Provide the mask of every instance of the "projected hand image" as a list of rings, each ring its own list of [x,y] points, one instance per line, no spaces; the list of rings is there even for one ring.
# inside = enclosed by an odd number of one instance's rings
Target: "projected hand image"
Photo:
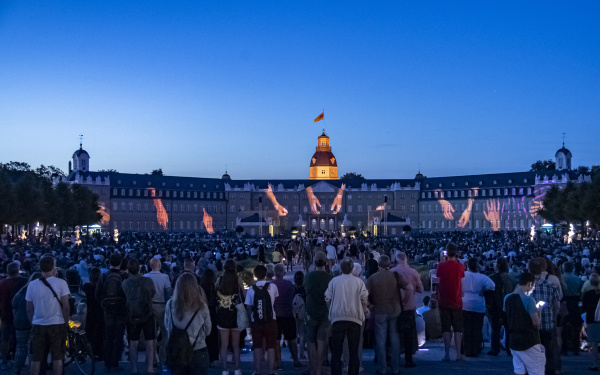
[[[464,228],[467,224],[469,222],[470,216],[471,211],[474,199],[469,199],[467,208],[464,210],[461,216],[457,225],[462,228]]]
[[[167,229],[168,219],[168,215],[165,210],[162,203],[162,200],[159,198],[153,198],[153,203],[154,203],[157,215],[157,221],[160,227],[165,230]],[[155,190],[156,189],[153,188],[149,189],[151,193],[150,196],[155,197]]]
[[[499,231],[500,212],[498,208],[499,202],[490,198],[486,203],[486,211],[484,211],[485,218],[491,223],[494,231]]]
[[[287,209],[278,203],[277,199],[275,197],[272,186],[270,183],[266,191],[267,196],[271,201],[274,207],[278,212],[279,216],[286,216],[288,213]]]
[[[307,197],[309,204],[311,208],[311,212],[314,214],[320,214],[320,211],[317,209],[317,205],[320,209],[321,205],[317,197],[315,196],[311,187],[307,187],[306,189]]]
[[[342,205],[342,201],[343,195],[345,188],[345,184],[342,184],[338,191],[338,192],[331,206],[330,210],[333,211],[333,214],[337,214],[341,209]]]
[[[452,214],[456,211],[455,210],[451,204],[446,200],[442,199],[441,199],[437,201],[441,204],[443,213],[444,214],[444,218],[448,220],[452,220],[454,219],[454,215]]]
[[[203,209],[203,223],[206,229],[209,234],[213,234],[214,232],[213,226],[212,223],[212,216],[208,214],[204,208]]]

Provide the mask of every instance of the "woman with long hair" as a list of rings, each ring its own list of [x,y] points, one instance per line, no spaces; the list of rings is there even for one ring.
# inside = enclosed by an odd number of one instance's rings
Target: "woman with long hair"
[[[211,322],[216,322],[216,309],[217,301],[216,297],[215,276],[213,269],[206,269],[201,278],[201,286],[204,291],[210,314]],[[209,355],[209,362],[211,363],[219,360],[218,332],[217,328],[213,325],[211,330],[206,339]]]
[[[210,332],[212,327],[209,310],[207,305],[200,296],[200,290],[195,276],[190,273],[183,273],[177,280],[172,298],[167,303],[165,309],[165,326],[170,335],[174,326],[183,329],[188,325],[187,332],[191,345],[193,345],[193,355],[190,363],[188,367],[181,369],[172,369],[178,375],[206,375],[208,372],[209,362],[206,341],[206,333]]]
[[[40,272],[35,272],[30,277],[27,284],[17,292],[12,301],[12,306],[14,317],[14,322],[16,341],[16,347],[13,374],[20,374],[22,368],[24,367],[25,361],[29,351],[29,343],[32,326],[27,314],[27,303],[25,298],[29,284],[33,281],[38,279],[42,276]]]
[[[102,359],[104,340],[104,315],[100,303],[96,298],[95,291],[101,277],[101,272],[99,268],[94,267],[89,270],[89,282],[84,284],[82,288],[86,298],[87,309],[86,324],[85,329],[88,339],[91,344],[93,353],[98,359]]]
[[[236,305],[244,302],[243,284],[237,273],[237,265],[234,259],[228,259],[224,265],[224,274],[217,280],[216,287],[216,308],[217,326],[221,340],[220,351],[220,357],[223,369],[223,375],[228,374],[227,365],[227,358],[229,343],[231,342],[233,353],[233,360],[235,367],[234,375],[241,375],[240,364],[240,331],[237,325],[237,309]]]

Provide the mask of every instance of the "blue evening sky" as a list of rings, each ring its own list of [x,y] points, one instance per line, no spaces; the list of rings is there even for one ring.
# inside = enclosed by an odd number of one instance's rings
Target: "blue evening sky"
[[[435,176],[523,171],[538,159],[553,159],[566,131],[566,145],[573,153],[573,166],[600,164],[600,2],[448,1],[333,2],[327,1],[44,1],[4,0],[0,2],[0,162],[23,161],[34,166],[52,164],[66,170],[71,155],[79,145],[78,134],[84,134],[84,148],[91,154],[91,170],[112,168],[122,172],[145,173],[160,167],[168,175],[220,177],[227,163],[231,178],[309,178],[309,162],[322,126],[312,121],[325,108],[325,125],[341,174],[354,171],[368,178],[412,178],[420,166],[424,175]]]

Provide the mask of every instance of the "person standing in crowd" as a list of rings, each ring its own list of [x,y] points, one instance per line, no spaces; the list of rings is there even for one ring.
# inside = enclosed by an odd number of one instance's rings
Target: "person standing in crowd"
[[[27,284],[27,278],[19,276],[20,265],[16,262],[12,262],[7,265],[7,278],[0,281],[0,352],[2,361],[0,369],[6,370],[10,367],[9,360],[9,352],[12,341],[14,343],[15,334],[14,319],[12,307],[12,301],[17,292]]]
[[[556,321],[560,306],[560,302],[559,293],[556,286],[540,275],[545,272],[546,266],[546,261],[542,258],[535,258],[529,261],[528,268],[531,273],[535,276],[535,281],[534,288],[531,295],[537,303],[543,300],[544,304],[541,308],[541,322],[539,328],[539,332],[541,343],[544,347],[546,356],[545,375],[555,375],[555,355],[560,355],[554,351],[557,347],[556,326]]]
[[[131,373],[137,373],[138,345],[139,338],[142,331],[146,342],[146,361],[148,373],[154,373],[154,363],[156,324],[152,308],[153,298],[156,292],[154,283],[150,279],[139,274],[140,265],[138,261],[134,259],[130,259],[127,265],[130,277],[123,282],[123,290],[126,298],[127,314],[128,318],[127,325],[127,335],[129,342],[129,357],[131,364]]]
[[[126,301],[122,286],[124,275],[120,269],[122,261],[122,256],[116,252],[109,257],[110,268],[106,274],[101,278],[96,290],[96,297],[102,307],[104,314],[105,329],[104,348],[104,360],[106,372],[109,373],[121,372],[123,369],[118,365],[123,351],[123,340],[126,324]]]
[[[200,296],[199,287],[196,279],[193,274],[185,273],[178,278],[174,291],[173,296],[166,305],[165,310],[165,320],[164,325],[167,329],[167,338],[174,326],[183,329],[187,326],[187,334],[193,349],[191,361],[188,367],[174,371],[176,375],[205,375],[208,373],[209,363],[206,341],[206,333],[211,331],[212,325],[209,310],[207,305]]]
[[[336,262],[337,254],[337,250],[333,243],[328,241],[328,242],[325,249],[326,250],[327,258],[329,265],[329,269],[331,270]]]
[[[541,343],[538,329],[541,323],[541,316],[534,299],[530,296],[535,280],[534,276],[530,272],[525,272],[520,275],[520,279],[518,285],[513,293],[507,295],[504,302],[504,310],[506,314],[507,323],[510,334],[506,336],[509,338],[508,345],[512,353],[513,361],[514,373],[520,375],[543,375],[546,359],[544,353],[544,349]]]
[[[374,255],[371,251],[366,262],[366,266],[365,267],[366,273],[365,277],[368,279],[369,278],[378,271],[379,266],[377,260],[375,260]]]
[[[27,313],[27,301],[25,299],[29,283],[40,278],[42,273],[36,272],[31,275],[27,284],[17,292],[12,301],[12,305],[14,320],[16,343],[15,357],[13,371],[13,375],[20,375],[22,369],[25,363],[26,358],[29,353],[29,343],[32,326]]]
[[[57,271],[54,257],[45,254],[40,260],[40,269],[43,275],[40,279],[32,281],[28,286],[25,298],[27,302],[27,315],[32,323],[31,340],[32,361],[30,365],[30,375],[36,375],[40,374],[41,364],[49,353],[52,359],[53,374],[62,374],[63,368],[63,361],[66,349],[64,344],[67,339],[68,320],[70,315],[70,307],[69,302],[70,292],[66,281],[56,277]]]
[[[497,356],[500,353],[501,329],[504,326],[505,337],[507,342],[509,342],[509,330],[507,329],[506,316],[503,309],[504,303],[504,298],[514,290],[515,286],[512,279],[508,274],[509,269],[507,260],[502,257],[496,260],[495,272],[490,278],[496,287],[491,291],[484,292],[488,299],[487,310],[492,330],[491,339],[491,348],[487,355]],[[510,350],[507,346],[507,353],[510,354]],[[464,288],[464,280],[463,285]]]
[[[494,290],[495,286],[492,280],[487,276],[479,272],[479,260],[475,257],[470,257],[467,261],[467,271],[462,281],[463,301],[462,311],[464,322],[464,333],[463,342],[464,352],[467,357],[477,357],[481,351],[483,322],[485,316],[486,308],[484,296],[484,292]]]
[[[281,347],[279,343],[282,335],[287,342],[296,369],[304,366],[299,361],[298,355],[296,323],[293,314],[293,300],[295,293],[295,289],[292,282],[284,279],[286,268],[283,264],[278,264],[274,266],[275,278],[272,283],[277,287],[279,295],[275,300],[273,305],[276,316],[277,327],[278,331],[277,336],[277,341],[275,347],[275,363],[277,368],[281,368]]]
[[[230,343],[233,350],[233,360],[235,367],[235,375],[241,375],[240,362],[240,331],[237,324],[237,317],[238,311],[236,306],[244,301],[243,287],[243,283],[237,274],[237,265],[234,259],[228,259],[224,265],[224,274],[216,281],[216,322],[220,338],[220,357],[224,375],[228,374],[227,365],[228,348]]]
[[[402,276],[390,271],[391,262],[389,256],[383,255],[379,259],[379,271],[367,279],[366,285],[374,321],[375,340],[377,361],[377,374],[386,374],[387,370],[387,343],[389,342],[391,351],[389,352],[391,360],[391,368],[393,373],[399,373],[400,341],[398,329],[398,318],[401,312],[400,289],[406,288],[407,284]]]
[[[415,322],[416,318],[416,306],[415,293],[422,293],[424,289],[420,276],[417,271],[408,265],[408,258],[405,252],[396,252],[397,266],[392,271],[396,273],[407,283],[405,288],[403,289],[401,305],[402,305],[402,310],[399,321],[399,328],[405,356],[405,367],[415,367],[416,365],[412,359],[413,353],[419,348],[415,345],[417,342],[417,334]]]
[[[437,297],[440,308],[440,313],[444,342],[445,352],[444,361],[450,361],[450,347],[453,333],[456,351],[456,361],[463,361],[461,352],[462,344],[463,321],[462,312],[462,280],[465,275],[464,266],[458,260],[458,249],[455,243],[450,242],[446,247],[447,258],[438,265],[437,271],[437,275],[439,282],[437,289]]]
[[[211,363],[219,360],[219,334],[214,322],[216,322],[217,316],[216,310],[217,306],[217,299],[215,275],[213,269],[208,269],[202,274],[200,288],[204,291],[206,297],[205,300],[208,307],[212,324],[210,332],[207,332],[206,342],[209,356],[209,362]]]
[[[441,320],[438,303],[434,298],[429,301],[429,309],[423,312],[423,319],[425,324],[426,340],[437,340],[442,338],[442,331]]]
[[[104,329],[104,321],[102,309],[100,303],[96,298],[95,291],[102,275],[100,269],[96,267],[91,267],[89,274],[89,282],[82,285],[82,290],[86,298],[87,309],[86,322],[85,328],[87,337],[92,347],[92,350],[97,359],[103,359]]]
[[[305,333],[306,311],[306,292],[304,286],[304,273],[301,271],[297,271],[294,275],[294,286],[293,311],[296,324],[296,330],[298,337],[297,342],[299,350],[298,349],[300,359],[306,359],[306,337]]]
[[[582,309],[586,316],[586,332],[588,341],[591,348],[591,365],[589,370],[594,371],[598,371],[598,345],[600,342],[600,321],[597,321],[595,315],[598,304],[600,300],[600,277],[597,273],[592,273],[589,278],[591,289],[585,292],[582,297]]]
[[[364,313],[367,306],[368,292],[363,281],[359,278],[352,276],[351,273],[354,267],[354,262],[349,258],[344,258],[340,265],[342,275],[336,277],[331,280],[325,293],[325,300],[329,308],[329,318],[332,324],[331,329],[331,334],[332,342],[337,343],[331,347],[331,375],[342,375],[342,358],[343,346],[339,344],[343,342],[346,337],[348,340],[349,358],[348,375],[359,375],[358,346],[363,323],[365,319]]]
[[[161,272],[162,265],[160,260],[156,258],[152,258],[149,263],[152,271],[143,276],[152,280],[155,290],[155,292],[152,298],[152,309],[155,323],[159,325],[161,339],[158,352],[158,358],[161,364],[165,362],[166,354],[167,334],[164,317],[165,311],[165,306],[166,302],[171,296],[172,291],[170,277],[166,274]],[[189,272],[193,272],[188,269],[186,270]],[[195,265],[192,265],[192,271]]]
[[[248,291],[246,295],[245,302],[251,322],[251,327],[253,346],[254,362],[254,366],[258,373],[261,371],[262,344],[264,339],[267,351],[268,369],[267,374],[273,374],[275,359],[275,348],[277,337],[277,333],[276,314],[273,307],[274,300],[279,296],[277,287],[273,284],[265,280],[267,271],[265,266],[259,265],[254,268],[254,275],[257,281]]]
[[[582,324],[582,320],[579,311],[579,307],[581,283],[581,279],[574,274],[574,266],[572,262],[566,262],[562,265],[564,273],[563,276],[564,298],[567,311],[567,315],[565,321],[565,326],[563,329],[563,346],[562,350],[564,355],[566,355],[568,351],[568,343],[571,343],[571,349],[574,355],[578,355],[580,350],[580,336]]]
[[[298,252],[298,245],[296,241],[295,240],[291,240],[288,245],[288,247],[286,251],[286,258],[287,262],[286,269],[287,271],[291,271],[293,270],[294,260],[295,257]]]
[[[328,313],[328,307],[324,295],[333,276],[325,270],[327,263],[327,258],[324,252],[319,251],[315,253],[314,260],[315,270],[308,273],[305,277],[304,282],[304,286],[306,293],[306,336],[310,367],[310,374],[321,375],[321,370],[326,351],[329,336],[330,324]]]

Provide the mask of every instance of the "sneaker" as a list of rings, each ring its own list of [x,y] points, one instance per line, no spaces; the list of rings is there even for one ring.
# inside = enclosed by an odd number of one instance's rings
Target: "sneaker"
[[[234,371],[234,375],[242,375],[242,371],[239,369],[238,369]]]
[[[223,370],[222,373],[222,375],[229,375],[229,371],[225,370]]]

